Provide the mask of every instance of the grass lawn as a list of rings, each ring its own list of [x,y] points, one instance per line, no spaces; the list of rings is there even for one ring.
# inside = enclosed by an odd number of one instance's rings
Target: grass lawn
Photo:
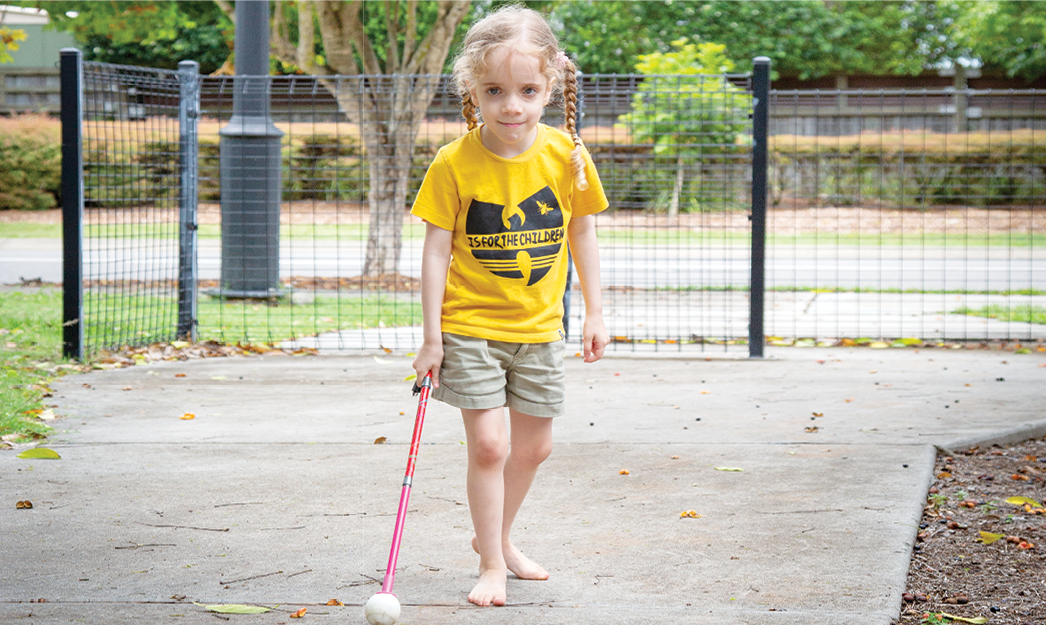
[[[47,289],[37,292],[0,292],[0,436],[14,434],[27,435],[48,433],[51,429],[31,412],[44,409],[45,395],[49,394],[47,384],[57,375],[51,372],[57,364],[66,363],[61,357],[61,317],[62,295],[60,290]]]
[[[45,409],[49,382],[62,374],[57,365],[73,363],[61,357],[62,293],[60,289],[44,289],[37,292],[10,291],[0,292],[0,436],[15,434],[30,437],[34,434],[45,435],[52,429],[35,415]],[[199,339],[228,343],[277,343],[291,338],[338,330],[419,324],[421,320],[420,302],[399,300],[386,296],[357,295],[318,297],[308,303],[293,303],[285,299],[273,305],[263,301],[225,301],[201,295],[198,305]],[[174,297],[113,295],[92,295],[89,290],[85,298],[85,308],[93,345],[145,344],[173,339],[177,310]]]
[[[313,301],[300,303],[284,298],[274,302],[262,300],[224,300],[204,295],[198,298],[198,340],[211,340],[223,343],[256,343],[273,344],[290,339],[343,330],[412,325],[421,323],[420,301],[402,301],[389,296],[367,296],[344,294],[340,296],[317,296]],[[140,345],[176,339],[177,305],[174,295],[93,293],[89,291],[84,294],[89,350],[117,348],[126,345]]]
[[[1029,305],[1005,306],[992,304],[979,308],[973,309],[966,307],[959,308],[954,311],[960,314],[997,319],[1008,322],[1020,322],[1040,324],[1046,324],[1046,307]]]

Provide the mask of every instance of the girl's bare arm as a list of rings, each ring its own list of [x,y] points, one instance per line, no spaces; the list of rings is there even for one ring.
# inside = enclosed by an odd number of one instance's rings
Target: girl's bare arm
[[[584,344],[584,362],[594,362],[602,358],[609,339],[602,315],[602,307],[599,256],[595,227],[595,218],[592,214],[571,219],[567,232],[571,252],[584,298],[586,315],[583,328]]]
[[[413,364],[419,380],[427,373],[431,372],[433,385],[439,387],[439,372],[443,357],[441,325],[441,310],[444,296],[451,253],[452,232],[426,222],[426,230],[422,258],[422,279],[423,344]]]

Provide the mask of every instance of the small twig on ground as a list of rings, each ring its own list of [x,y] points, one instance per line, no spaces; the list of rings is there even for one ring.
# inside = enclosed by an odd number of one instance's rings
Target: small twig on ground
[[[282,574],[283,572],[282,570],[274,572],[271,573],[258,575],[246,578],[236,580],[228,581],[219,581],[219,585],[229,585],[233,584],[267,577]]]
[[[230,531],[230,528],[207,528],[191,526],[160,524],[139,523],[140,525],[157,528],[191,529],[204,531],[225,532]]]

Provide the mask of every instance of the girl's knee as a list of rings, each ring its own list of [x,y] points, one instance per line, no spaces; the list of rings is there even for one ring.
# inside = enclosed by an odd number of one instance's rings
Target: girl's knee
[[[489,435],[478,437],[469,448],[469,455],[471,460],[480,467],[489,468],[495,468],[503,466],[508,454],[508,440],[503,436]]]
[[[527,465],[536,467],[542,463],[550,456],[553,446],[551,436],[546,439],[535,441],[526,447],[518,448],[514,447],[512,451],[517,460]]]

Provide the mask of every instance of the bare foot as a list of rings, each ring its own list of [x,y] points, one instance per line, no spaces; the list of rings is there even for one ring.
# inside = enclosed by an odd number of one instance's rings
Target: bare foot
[[[504,570],[489,570],[480,572],[479,580],[468,596],[468,600],[475,605],[484,607],[489,606],[504,606],[507,598],[506,583],[506,575]]]
[[[549,577],[549,573],[539,565],[528,558],[513,545],[510,542],[507,546],[503,546],[503,554],[508,570],[515,574],[518,578],[528,580],[547,580]],[[479,554],[477,537],[472,537],[472,546],[475,552]]]

